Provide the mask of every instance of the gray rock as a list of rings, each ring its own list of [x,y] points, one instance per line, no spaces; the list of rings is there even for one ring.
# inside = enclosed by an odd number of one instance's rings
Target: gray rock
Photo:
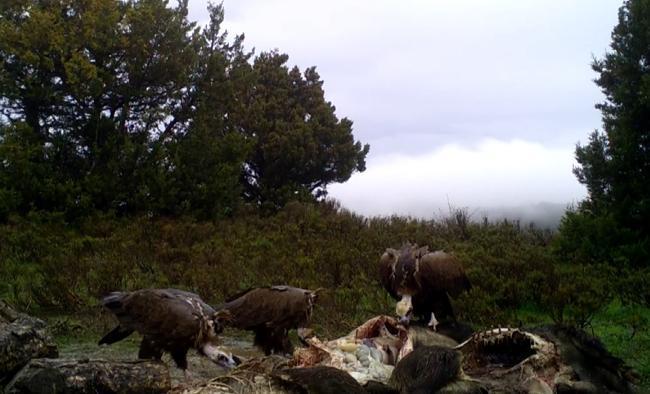
[[[168,368],[165,364],[159,361],[148,360],[128,361],[53,359],[34,359],[21,370],[5,388],[7,394],[29,393],[42,394],[48,393],[65,394],[100,393],[108,394],[113,393],[168,393],[171,389],[171,381]]]
[[[46,325],[42,320],[20,313],[16,312],[4,302],[0,301],[0,385],[4,384],[16,373],[33,358],[54,357],[58,357],[58,350],[53,340],[46,329]]]
[[[4,301],[0,299],[0,322],[12,322],[18,318],[18,313],[8,304]]]

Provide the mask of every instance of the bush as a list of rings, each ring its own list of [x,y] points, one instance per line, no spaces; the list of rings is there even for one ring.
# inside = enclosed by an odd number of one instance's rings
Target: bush
[[[594,265],[582,265],[578,264],[570,265],[556,265],[552,274],[548,279],[549,285],[546,292],[542,296],[542,304],[556,323],[573,325],[583,328],[591,323],[594,316],[608,306],[614,300],[614,270],[606,264]]]
[[[324,330],[347,329],[377,313],[393,314],[394,303],[376,279],[378,259],[386,247],[398,247],[407,240],[453,253],[462,261],[474,286],[473,291],[453,302],[460,317],[480,325],[516,323],[515,310],[523,305],[548,302],[549,275],[555,273],[547,244],[549,235],[532,227],[523,228],[516,223],[505,222],[476,224],[466,219],[464,211],[438,221],[404,217],[366,218],[342,209],[334,200],[319,204],[291,203],[273,216],[263,217],[253,213],[212,222],[198,222],[191,218],[170,219],[143,217],[134,219],[114,218],[109,215],[94,216],[71,228],[59,215],[35,214],[0,227],[0,274],[3,278],[2,295],[21,307],[48,307],[68,312],[95,308],[99,297],[113,290],[173,286],[196,291],[213,303],[220,302],[227,296],[252,286],[286,284],[309,288],[325,288],[322,313],[317,312]],[[582,302],[568,292],[583,291],[583,287],[566,287],[561,289],[569,303]],[[569,310],[567,305],[560,307],[563,317]]]

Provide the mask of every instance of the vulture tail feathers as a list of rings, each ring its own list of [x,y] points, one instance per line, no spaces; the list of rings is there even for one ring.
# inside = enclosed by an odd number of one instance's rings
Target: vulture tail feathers
[[[119,325],[102,337],[98,343],[98,345],[107,344],[111,344],[119,341],[127,337],[133,333],[133,329],[125,329]]]
[[[225,303],[229,303],[239,298],[255,289],[251,287],[250,287],[247,289],[242,291],[231,296],[226,298]]]

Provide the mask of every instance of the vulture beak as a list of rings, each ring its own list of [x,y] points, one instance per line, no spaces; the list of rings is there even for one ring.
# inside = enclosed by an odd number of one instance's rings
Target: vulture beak
[[[308,346],[309,346],[309,339],[315,336],[315,334],[314,329],[301,327],[297,329],[297,334],[300,341],[303,345]]]
[[[219,365],[225,369],[231,369],[236,367],[241,364],[242,360],[237,356],[232,354],[233,353],[222,353],[218,358],[216,362],[217,365]]]

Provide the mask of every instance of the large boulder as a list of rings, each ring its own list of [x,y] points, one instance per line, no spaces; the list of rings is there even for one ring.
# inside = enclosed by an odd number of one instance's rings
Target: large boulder
[[[34,359],[21,370],[5,388],[6,394],[31,393],[53,393],[62,394],[103,393],[107,394],[114,393],[168,393],[171,389],[171,381],[168,368],[165,364],[159,361],[148,360],[126,361],[56,359]]]
[[[46,329],[46,325],[42,320],[17,312],[0,299],[0,385],[4,384],[16,373],[33,358],[58,357],[58,350],[56,345]]]

